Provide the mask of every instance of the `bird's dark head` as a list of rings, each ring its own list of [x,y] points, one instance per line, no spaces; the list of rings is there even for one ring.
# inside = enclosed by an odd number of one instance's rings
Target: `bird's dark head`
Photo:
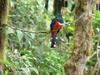
[[[61,15],[57,15],[56,18],[60,23],[64,23],[63,19]]]

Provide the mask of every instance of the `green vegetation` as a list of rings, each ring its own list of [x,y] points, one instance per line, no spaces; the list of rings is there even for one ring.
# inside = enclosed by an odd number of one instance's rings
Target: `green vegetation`
[[[69,60],[71,56],[73,45],[73,32],[75,28],[75,21],[73,12],[70,11],[72,6],[71,0],[70,3],[68,5],[67,14],[63,16],[65,22],[63,27],[61,31],[59,32],[58,37],[57,48],[50,48],[50,42],[51,38],[50,33],[50,28],[49,28],[51,20],[54,17],[51,10],[52,10],[52,8],[53,0],[51,0],[49,1],[49,5],[48,12],[44,7],[44,0],[11,0],[11,7],[9,16],[9,20],[7,33],[8,45],[6,52],[7,59],[6,60],[4,63],[4,71],[3,75],[65,75],[64,70],[64,66],[65,62]],[[96,72],[95,69],[96,64],[99,66],[100,66],[100,48],[97,47],[100,47],[100,11],[95,10],[92,16],[93,16],[93,21],[92,19],[94,32],[93,43],[93,49],[91,52],[90,58],[87,63],[85,69],[85,74],[87,75],[91,75],[91,74],[94,69],[94,72],[99,73],[96,75],[99,75],[100,73],[100,67],[97,67],[96,68]],[[95,53],[93,56],[91,55],[94,53]],[[60,40],[63,39],[64,41]],[[97,52],[97,53],[94,52],[98,51]]]

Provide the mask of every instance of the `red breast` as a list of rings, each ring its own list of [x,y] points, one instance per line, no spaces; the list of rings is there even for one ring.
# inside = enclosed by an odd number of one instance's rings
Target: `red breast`
[[[58,21],[57,20],[53,27],[54,30],[58,30],[62,28],[62,23],[61,23]]]

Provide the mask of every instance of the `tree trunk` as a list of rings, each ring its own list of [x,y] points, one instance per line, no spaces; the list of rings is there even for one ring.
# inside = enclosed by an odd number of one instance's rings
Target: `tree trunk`
[[[75,18],[80,20],[76,21],[75,25],[74,38],[73,36],[74,42],[74,46],[72,56],[69,62],[66,63],[64,68],[65,70],[65,74],[68,75],[84,75],[84,70],[86,63],[87,57],[88,57],[90,52],[92,49],[92,38],[93,34],[92,23],[92,7],[93,3],[92,0],[75,0],[76,7],[75,8],[75,16],[76,14]]]
[[[64,0],[54,0],[54,4],[53,9],[54,7],[54,13],[53,11],[54,16],[59,15],[61,15],[61,9],[64,5]]]
[[[3,69],[3,65],[5,57],[5,53],[6,41],[6,27],[8,19],[9,7],[9,0],[0,0],[0,70],[2,73]]]

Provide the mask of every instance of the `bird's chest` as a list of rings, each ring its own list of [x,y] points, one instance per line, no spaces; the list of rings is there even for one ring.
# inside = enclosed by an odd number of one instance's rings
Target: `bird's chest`
[[[56,21],[53,27],[54,30],[58,30],[62,28],[62,23],[61,23],[57,21]]]

